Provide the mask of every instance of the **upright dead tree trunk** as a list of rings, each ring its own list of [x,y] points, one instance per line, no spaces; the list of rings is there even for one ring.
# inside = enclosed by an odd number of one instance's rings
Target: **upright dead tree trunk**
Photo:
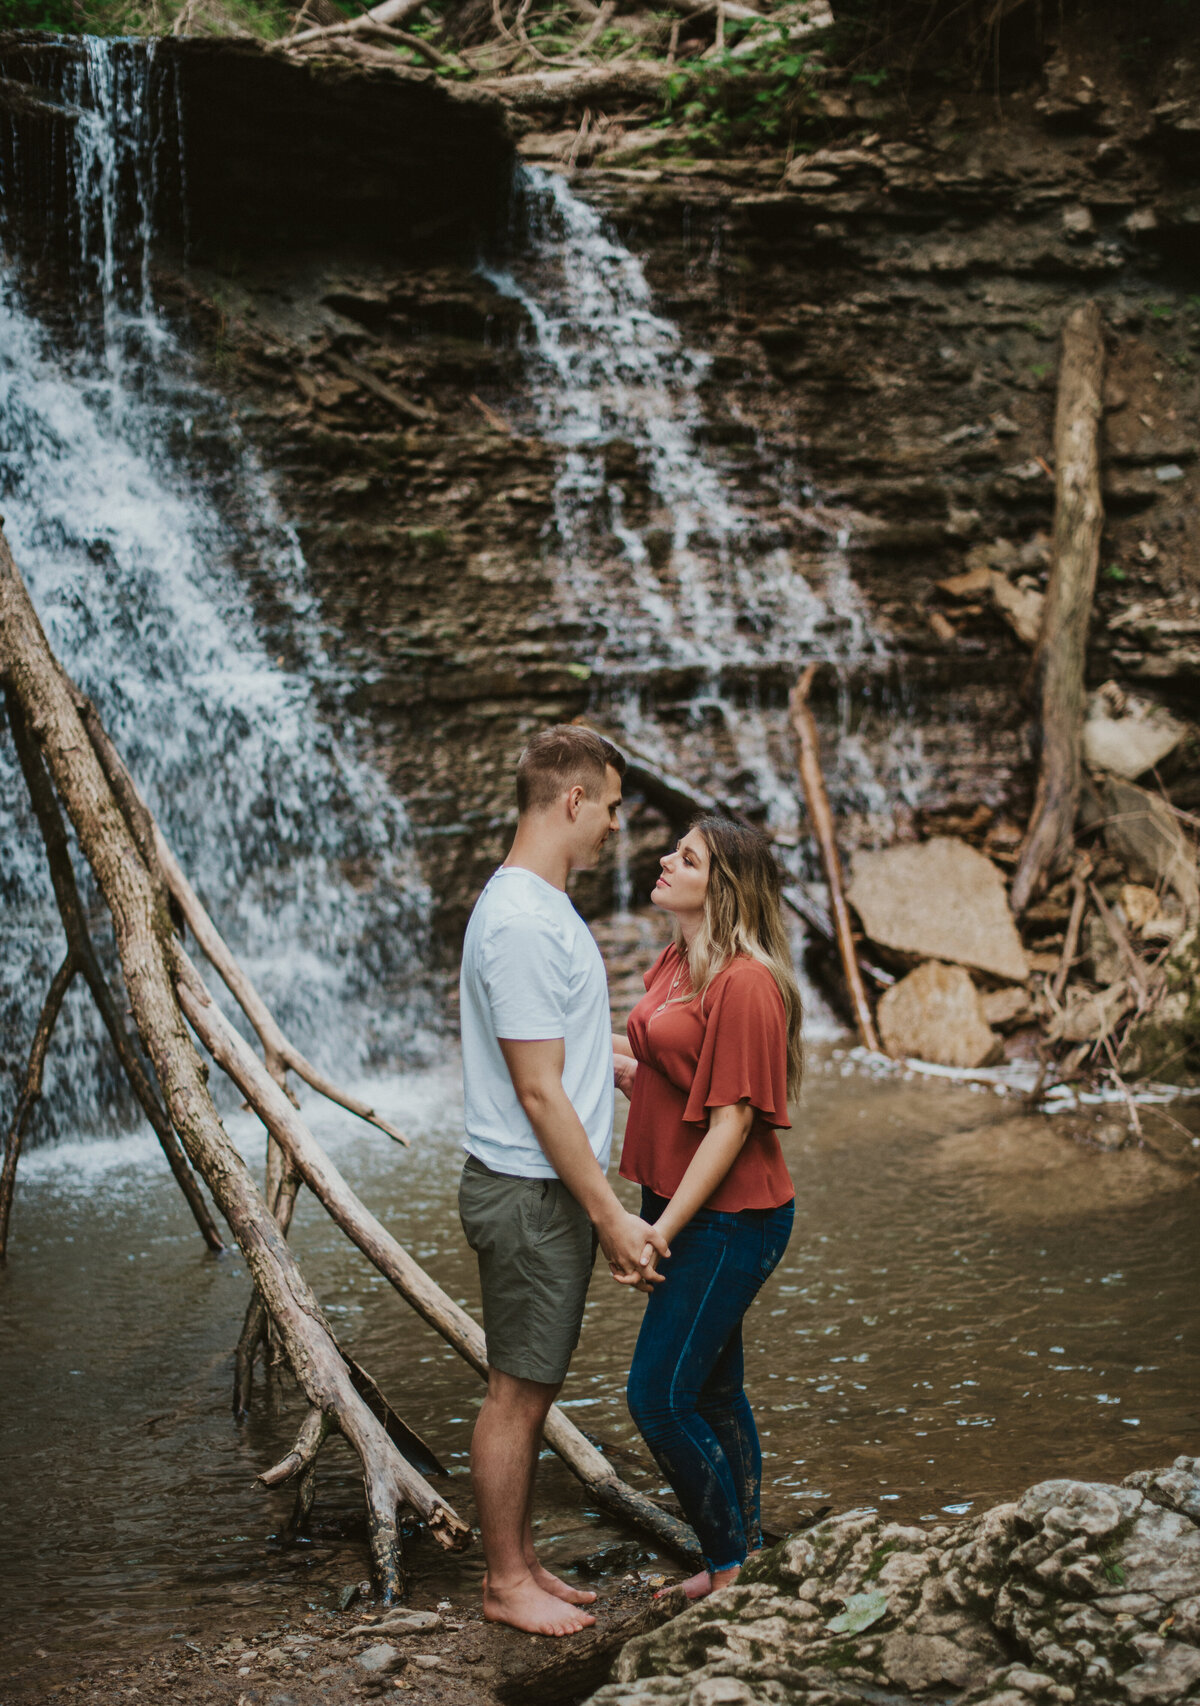
[[[228,1139],[207,1088],[207,1071],[189,1035],[175,995],[173,969],[175,939],[171,918],[105,775],[7,547],[0,534],[0,672],[26,720],[112,914],[119,956],[135,1021],[157,1075],[168,1114],[194,1166],[204,1176],[242,1250],[255,1283],[279,1329],[293,1373],[322,1421],[306,1428],[294,1469],[307,1470],[327,1423],[340,1429],[362,1460],[372,1549],[380,1589],[389,1600],[401,1587],[398,1516],[400,1506],[415,1510],[441,1544],[454,1547],[468,1540],[469,1527],[400,1454],[357,1390],[314,1296],[238,1152]]]
[[[1102,323],[1098,305],[1092,300],[1073,311],[1063,329],[1055,430],[1056,500],[1052,562],[1034,668],[1038,694],[1039,771],[1034,804],[1012,888],[1011,903],[1016,914],[1022,912],[1050,874],[1068,861],[1079,795],[1087,635],[1093,601],[1103,523],[1099,443],[1104,352]]]
[[[839,953],[860,1039],[869,1051],[882,1053],[861,973],[843,881],[833,819],[821,766],[816,726],[808,700],[817,665],[808,666],[791,692],[789,701],[790,717],[798,748],[798,767],[813,830],[826,876]]]

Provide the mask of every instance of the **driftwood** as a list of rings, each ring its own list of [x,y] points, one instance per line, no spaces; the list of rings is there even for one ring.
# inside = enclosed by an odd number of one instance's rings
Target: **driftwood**
[[[160,1096],[125,1023],[122,1008],[113,995],[94,948],[73,869],[66,832],[56,795],[20,700],[10,687],[5,696],[14,745],[46,852],[53,889],[67,941],[69,959],[75,971],[85,980],[107,1031],[124,1074],[156,1136],[204,1240],[214,1253],[224,1250],[224,1243]],[[41,1086],[39,1066],[35,1094],[23,1096],[6,1151],[0,1211],[0,1253],[6,1245],[8,1215],[23,1127]],[[55,1008],[44,1033],[47,1045],[57,1012]],[[32,1088],[27,1074],[26,1093]]]
[[[398,27],[421,10],[427,0],[385,0],[380,4],[363,13],[360,17],[328,26],[316,26],[268,44],[275,49],[291,50],[316,42],[354,34],[369,33],[381,26]]]
[[[1038,689],[1040,758],[1035,800],[1012,887],[1011,905],[1019,915],[1053,872],[1069,857],[1079,796],[1087,635],[1093,599],[1103,523],[1099,443],[1104,355],[1103,330],[1099,308],[1093,300],[1072,311],[1063,330],[1055,429],[1056,497],[1052,562],[1033,670]]]
[[[166,1109],[194,1167],[205,1178],[238,1243],[280,1334],[290,1365],[313,1410],[343,1434],[362,1460],[371,1546],[378,1583],[386,1600],[401,1588],[399,1509],[413,1509],[443,1546],[458,1547],[469,1539],[469,1526],[403,1457],[358,1392],[318,1303],[236,1149],[228,1139],[207,1088],[207,1070],[190,1039],[174,990],[182,953],[131,830],[106,777],[3,538],[0,533],[0,675],[25,720],[111,912],[121,966],[134,1020],[157,1076]],[[296,1443],[304,1469],[311,1462],[311,1424]],[[286,1098],[264,1067],[263,1075],[290,1108]],[[208,996],[195,973],[190,972],[194,990]]]
[[[808,700],[817,665],[806,668],[790,695],[790,719],[797,739],[799,770],[813,830],[825,870],[841,962],[862,1044],[874,1052],[882,1052],[859,967],[834,831],[833,818],[824,784],[816,727]]]
[[[496,1698],[506,1706],[526,1706],[535,1700],[539,1706],[561,1706],[590,1695],[609,1679],[613,1663],[623,1647],[635,1637],[652,1631],[684,1612],[690,1603],[678,1586],[614,1625],[596,1628],[572,1639],[565,1649],[553,1646],[545,1659],[516,1674],[507,1677],[493,1688]]]

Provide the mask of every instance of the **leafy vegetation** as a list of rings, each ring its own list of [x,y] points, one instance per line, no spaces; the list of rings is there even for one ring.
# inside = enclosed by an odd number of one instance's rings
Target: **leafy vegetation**
[[[723,51],[681,62],[664,86],[660,126],[681,129],[691,153],[717,155],[736,143],[791,139],[810,112],[814,96],[811,56],[792,47],[787,26],[780,25],[769,33],[749,36],[747,24],[729,26]]]

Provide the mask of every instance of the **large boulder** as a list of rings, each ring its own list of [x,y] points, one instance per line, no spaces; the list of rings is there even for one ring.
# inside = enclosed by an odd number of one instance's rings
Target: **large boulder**
[[[929,960],[885,992],[877,1009],[877,1023],[885,1051],[895,1059],[912,1058],[954,1067],[975,1068],[999,1058],[1002,1044],[984,1018],[979,993],[965,969]]]
[[[613,1681],[592,1697],[592,1706],[865,1706],[952,1695],[964,1706],[1142,1706],[1200,1700],[1200,1461],[1181,1457],[1171,1469],[1135,1473],[1118,1486],[1063,1479],[1048,1481],[958,1527],[909,1528],[862,1509],[833,1518],[751,1560],[734,1586],[698,1603],[660,1629],[632,1640],[619,1655]]]
[[[848,896],[872,941],[899,952],[971,967],[1010,982],[1025,982],[1030,968],[1008,906],[1003,877],[991,860],[965,843],[951,837],[937,837],[923,843],[901,845],[880,851],[859,853],[854,860]]]

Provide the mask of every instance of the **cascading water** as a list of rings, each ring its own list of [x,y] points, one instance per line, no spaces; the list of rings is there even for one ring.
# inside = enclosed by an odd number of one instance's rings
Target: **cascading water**
[[[854,813],[868,835],[890,815],[889,797],[916,798],[921,761],[910,734],[896,744],[884,727],[861,733],[845,682],[885,660],[849,572],[844,527],[795,482],[794,503],[828,538],[820,563],[820,594],[807,582],[784,544],[763,534],[732,499],[699,444],[706,359],[685,347],[676,328],[656,313],[644,271],[595,209],[578,198],[560,175],[525,167],[517,178],[522,232],[504,269],[486,270],[497,289],[524,305],[533,333],[528,372],[539,428],[564,451],[554,499],[559,594],[594,646],[597,690],[607,719],[681,773],[711,770],[714,740],[729,753],[743,793],[761,804],[787,861],[801,872],[794,759],[781,707],[763,711],[759,682],[794,678],[801,664],[821,658],[836,666],[842,683],[837,771],[829,780],[840,809]],[[695,679],[685,724],[697,737],[680,756],[678,724],[662,717],[658,679],[678,679],[681,668]],[[627,518],[621,485],[608,473],[614,450],[628,462],[630,449],[651,496],[637,527]]]
[[[93,699],[194,884],[286,1028],[311,1055],[346,1079],[411,1051],[430,1015],[420,976],[426,897],[412,856],[406,816],[380,776],[355,754],[356,731],[325,655],[296,537],[278,516],[269,486],[225,407],[188,377],[186,361],[153,309],[149,287],[155,169],[145,117],[152,96],[153,44],[89,42],[61,96],[74,121],[75,273],[92,286],[95,314],[70,361],[23,305],[14,272],[0,275],[0,487],[7,535],[58,657]],[[44,986],[61,953],[61,935],[41,848],[9,742],[0,741],[0,1036],[14,1064],[24,1052]],[[73,993],[50,1056],[41,1132],[94,1131],[121,1123],[126,1105],[88,1000]],[[276,630],[255,615],[250,592],[261,579],[284,612]]]

